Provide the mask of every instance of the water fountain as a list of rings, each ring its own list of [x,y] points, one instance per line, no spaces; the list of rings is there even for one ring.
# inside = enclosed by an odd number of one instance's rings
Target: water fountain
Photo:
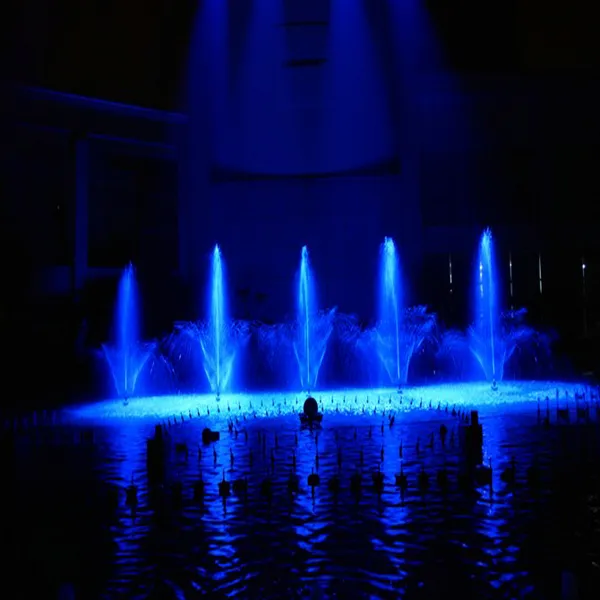
[[[291,322],[260,327],[258,332],[260,344],[269,362],[276,371],[292,372],[290,377],[293,388],[299,385],[304,393],[315,389],[334,324],[335,309],[318,310],[314,273],[310,264],[308,249],[305,245],[301,251],[300,266],[297,277],[295,317]]]
[[[484,371],[487,380],[494,382],[502,378],[504,359],[502,355],[502,344],[499,338],[500,330],[500,310],[498,294],[498,276],[495,263],[495,256],[491,231],[488,229],[483,232],[480,241],[477,260],[476,285],[474,307],[475,312],[474,323],[469,331],[471,351]]]
[[[394,241],[386,237],[381,247],[379,278],[379,319],[375,327],[366,331],[359,340],[359,344],[368,356],[376,356],[383,367],[390,383],[395,386],[399,387],[407,383],[409,366],[414,355],[432,335],[435,328],[435,316],[427,312],[426,306],[405,308],[398,255]]]
[[[298,277],[296,334],[293,344],[294,352],[297,362],[302,389],[307,392],[315,389],[319,373],[325,354],[328,341],[333,329],[333,320],[334,310],[319,312],[317,306],[314,276],[310,263],[308,250],[305,245],[301,251],[301,261]]]
[[[212,251],[208,291],[208,317],[205,321],[177,324],[181,334],[173,341],[171,353],[179,360],[190,352],[189,341],[193,348],[200,350],[200,361],[212,392],[219,398],[223,392],[229,390],[232,383],[237,355],[248,337],[248,325],[244,322],[231,320],[228,315],[225,272],[224,262],[220,248],[217,244]]]
[[[472,326],[465,332],[450,331],[443,336],[442,347],[455,361],[477,368],[478,374],[467,373],[472,383],[428,385],[426,389],[409,386],[409,371],[414,357],[424,351],[427,342],[437,340],[436,318],[423,306],[406,307],[397,249],[392,239],[386,238],[381,246],[378,294],[379,298],[379,320],[367,330],[359,319],[333,310],[319,311],[316,298],[315,279],[306,247],[302,248],[295,290],[295,314],[292,320],[274,325],[252,324],[262,355],[273,368],[273,377],[280,377],[270,397],[240,393],[228,394],[225,411],[257,415],[281,414],[300,409],[299,398],[287,395],[282,390],[290,388],[310,393],[324,387],[319,375],[335,329],[338,365],[355,379],[351,383],[360,387],[354,394],[346,388],[327,394],[333,407],[342,411],[368,410],[369,398],[377,397],[376,404],[391,404],[390,387],[402,390],[402,396],[423,405],[423,400],[442,393],[445,399],[456,398],[456,405],[466,402],[476,389],[478,401],[505,402],[526,392],[523,382],[503,382],[501,393],[491,392],[492,399],[482,395],[482,390],[490,394],[489,384],[503,379],[506,364],[516,352],[532,349],[530,365],[539,373],[537,362],[542,347],[548,349],[549,338],[524,324],[525,310],[501,312],[491,234],[487,230],[483,236],[477,263],[475,317]],[[208,290],[207,317],[204,321],[179,323],[166,341],[170,354],[169,375],[178,374],[178,396],[149,396],[137,399],[124,411],[119,401],[88,408],[90,414],[99,409],[104,415],[128,417],[137,416],[172,417],[174,422],[202,415],[208,417],[221,411],[218,402],[224,392],[237,392],[233,376],[240,361],[240,351],[250,335],[249,323],[232,321],[227,312],[226,281],[222,254],[217,245],[212,253]],[[138,308],[132,267],[125,272],[119,287],[115,343],[103,348],[118,394],[127,400],[135,391],[139,374],[151,355],[155,357],[151,365],[157,365],[161,358],[152,345],[138,343]],[[203,390],[193,381],[190,387],[181,379],[187,367],[192,378],[207,378],[210,394],[198,396]],[[537,382],[527,388],[530,394],[555,389],[554,382]],[[364,387],[384,385],[368,392]],[[319,408],[324,398],[317,394]]]
[[[139,376],[146,365],[156,346],[154,343],[145,343],[140,341],[140,311],[137,285],[133,265],[129,264],[124,270],[118,285],[114,323],[114,344],[102,344],[102,353],[108,366],[116,392],[126,402],[135,394]]]
[[[399,385],[405,381],[400,353],[400,318],[403,299],[400,283],[400,273],[399,260],[394,241],[386,236],[381,248],[379,308],[379,324],[377,330],[379,345],[378,351],[393,383]]]
[[[467,353],[474,358],[479,370],[494,389],[503,378],[506,365],[516,351],[528,347],[545,348],[549,341],[546,336],[525,324],[524,319],[527,310],[522,309],[503,312],[499,291],[500,287],[500,280],[496,263],[492,232],[486,228],[481,237],[479,243],[474,281],[473,322],[465,334],[451,330],[445,334],[442,346],[445,353],[452,353],[456,356]]]

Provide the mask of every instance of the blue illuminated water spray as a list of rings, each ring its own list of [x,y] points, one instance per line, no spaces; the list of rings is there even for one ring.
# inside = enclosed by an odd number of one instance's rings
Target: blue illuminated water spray
[[[128,395],[133,392],[133,381],[131,381],[130,364],[131,356],[139,339],[138,330],[138,311],[136,297],[136,286],[133,265],[130,263],[125,269],[119,283],[117,298],[117,347],[121,349],[121,359],[123,362],[123,383],[124,393]]]
[[[215,391],[218,399],[220,395],[222,383],[221,378],[221,368],[223,337],[225,322],[224,290],[222,258],[219,246],[215,245],[212,258],[212,263],[210,301],[210,315],[209,326],[211,329],[211,338],[214,344]]]
[[[127,403],[130,397],[134,395],[139,376],[151,355],[155,345],[142,343],[140,339],[139,315],[140,311],[137,284],[133,265],[131,263],[124,269],[118,285],[115,310],[114,333],[114,339],[112,344],[103,344],[102,349],[104,357],[108,365],[113,382],[118,395]]]
[[[328,342],[333,329],[333,321],[335,309],[320,311],[318,309],[315,279],[310,262],[308,249],[305,245],[301,251],[300,267],[296,279],[296,293],[295,297],[296,317],[292,332],[292,346],[299,375],[300,384],[303,391],[308,393],[315,389],[327,348]]]
[[[303,337],[305,368],[305,376],[301,377],[303,386],[305,387],[307,392],[310,392],[311,353],[310,349],[311,339],[310,323],[312,307],[311,297],[312,293],[311,286],[312,285],[308,252],[307,246],[303,246],[301,252],[300,278],[298,292],[298,315]]]
[[[392,238],[386,237],[382,245],[381,282],[380,309],[380,320],[384,328],[388,328],[393,327],[392,332],[394,336],[394,345],[396,361],[396,382],[399,386],[402,378],[401,373],[400,332],[400,318],[401,298],[399,268],[399,261],[396,249],[395,244]]]
[[[496,358],[496,337],[498,333],[499,317],[500,319],[496,286],[496,279],[497,275],[495,269],[492,234],[489,228],[483,232],[480,242],[478,260],[479,275],[478,280],[478,290],[476,306],[476,319],[475,328],[479,336],[483,339],[487,339],[489,343],[487,357],[489,370],[494,383],[497,377]]]
[[[236,357],[240,349],[247,339],[248,328],[245,323],[230,320],[227,309],[226,266],[219,246],[216,244],[210,256],[210,267],[206,298],[206,317],[203,321],[185,323],[177,326],[185,336],[176,336],[171,350],[172,354],[181,357],[182,352],[189,348],[189,342],[198,347],[201,353],[201,364],[211,389],[218,401],[221,394],[228,390],[232,382]]]

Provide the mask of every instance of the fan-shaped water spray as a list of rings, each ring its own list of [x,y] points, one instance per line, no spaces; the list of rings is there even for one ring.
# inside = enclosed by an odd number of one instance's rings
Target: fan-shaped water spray
[[[358,344],[366,357],[375,356],[387,375],[388,382],[395,386],[401,386],[407,383],[409,366],[414,355],[428,338],[432,335],[435,325],[434,315],[428,313],[426,307],[420,306],[408,308],[404,307],[404,295],[400,270],[400,263],[394,240],[386,237],[381,245],[379,275],[379,319],[375,327],[367,330],[358,338]]]
[[[305,245],[301,251],[300,266],[296,277],[295,300],[295,315],[293,321],[274,325],[264,325],[258,328],[259,343],[270,366],[280,377],[283,384],[295,388],[299,385],[304,392],[309,392],[315,389],[328,344],[334,325],[335,309],[319,310],[318,306],[314,273],[310,264],[308,249]]]
[[[308,249],[305,245],[301,251],[301,259],[298,277],[296,317],[296,334],[293,344],[294,352],[298,366],[301,386],[306,392],[315,388],[322,363],[326,352],[327,344],[333,328],[333,311],[319,312],[317,306],[314,276],[309,259]]]
[[[231,387],[237,355],[248,336],[248,323],[233,321],[228,314],[225,267],[220,247],[216,244],[211,255],[211,265],[209,278],[207,306],[207,318],[199,322],[179,323],[177,327],[182,335],[176,336],[172,341],[171,354],[176,362],[199,349],[199,358],[211,390],[218,397]]]
[[[456,360],[465,355],[469,355],[473,357],[477,366],[477,373],[469,373],[472,379],[480,379],[482,373],[487,381],[491,382],[493,387],[504,378],[505,367],[517,350],[531,349],[537,354],[547,353],[550,341],[549,336],[534,329],[525,323],[525,309],[503,312],[500,296],[500,279],[496,263],[493,238],[490,230],[486,228],[480,239],[474,276],[473,321],[466,333],[450,330],[444,336],[441,351]]]
[[[102,344],[103,355],[108,365],[117,394],[125,399],[134,395],[139,376],[155,348],[155,344],[140,342],[140,311],[137,284],[133,266],[131,263],[124,269],[118,285],[115,309],[114,328],[114,344]]]
[[[262,356],[271,366],[279,385],[309,392],[322,385],[320,373],[334,327],[337,331],[331,373],[340,367],[362,384],[403,386],[408,382],[412,358],[423,350],[428,340],[437,341],[435,316],[424,306],[406,307],[399,257],[394,241],[386,237],[381,246],[378,284],[379,320],[368,329],[356,318],[345,318],[332,310],[318,310],[315,279],[307,247],[302,247],[296,283],[293,318],[278,324],[253,324]],[[234,374],[241,363],[240,351],[249,338],[250,324],[245,321],[233,321],[228,313],[225,267],[221,251],[216,245],[211,255],[205,320],[196,322],[176,323],[176,329],[160,347],[168,348],[170,361],[154,351],[155,345],[139,342],[139,304],[133,267],[129,266],[124,272],[119,284],[115,317],[114,343],[102,347],[117,393],[126,399],[135,393],[140,373],[152,355],[159,359],[150,363],[168,371],[170,381],[181,391],[191,382],[191,391],[202,391],[206,380],[217,399],[223,392],[235,389]],[[443,336],[441,348],[453,357],[453,368],[478,367],[467,376],[480,380],[482,372],[488,381],[501,381],[505,365],[515,352],[528,346],[536,352],[531,356],[536,362],[539,350],[547,348],[550,339],[524,324],[524,309],[502,314],[491,232],[483,233],[477,256],[473,323],[466,332],[450,331]]]

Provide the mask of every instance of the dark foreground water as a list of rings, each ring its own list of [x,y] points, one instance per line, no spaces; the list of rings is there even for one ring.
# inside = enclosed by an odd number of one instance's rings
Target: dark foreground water
[[[91,440],[88,425],[45,422],[3,437],[5,468],[2,550],[7,598],[54,598],[71,587],[75,598],[193,598],[198,596],[256,598],[530,598],[600,598],[600,518],[599,507],[600,425],[592,402],[589,421],[576,422],[575,406],[570,405],[570,423],[558,421],[553,399],[550,427],[544,427],[545,405],[539,418],[535,402],[482,408],[485,462],[493,464],[493,483],[470,492],[462,483],[457,419],[449,409],[415,405],[398,414],[390,427],[390,407],[373,402],[359,415],[326,412],[322,431],[301,430],[296,415],[235,417],[230,432],[226,415],[210,422],[221,431],[221,441],[206,447],[199,442],[207,419],[199,416],[171,427],[164,473],[148,473],[145,443],[154,426],[149,420],[108,420],[95,424]],[[218,482],[244,480],[248,491],[232,489],[229,498],[220,497]],[[516,482],[513,487],[502,474],[515,456]],[[394,479],[401,469],[409,480],[404,498]],[[137,489],[137,506],[128,505],[125,489],[133,482]],[[372,476],[381,470],[385,484],[381,493],[374,488]],[[361,492],[351,489],[351,476],[362,473]],[[313,494],[307,478],[314,472],[321,480]],[[419,473],[429,476],[429,488],[419,490]],[[329,488],[332,477],[339,475],[339,493]],[[570,585],[575,578],[579,595],[568,596]],[[443,446],[440,433],[442,423],[449,429]],[[205,494],[198,494],[200,478],[205,482]],[[298,478],[298,490],[289,482],[294,473]],[[447,487],[437,476],[447,472]]]

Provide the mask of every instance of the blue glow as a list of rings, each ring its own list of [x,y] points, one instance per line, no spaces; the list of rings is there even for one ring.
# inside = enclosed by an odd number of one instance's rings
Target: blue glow
[[[230,378],[234,356],[227,353],[223,343],[226,335],[225,328],[226,321],[225,306],[225,293],[222,256],[218,245],[214,248],[212,261],[211,282],[209,289],[209,303],[210,309],[209,328],[210,336],[200,341],[204,358],[204,368],[212,388],[218,394]]]
[[[422,581],[423,551],[429,557],[430,545],[439,543],[440,527],[451,531],[448,548],[465,552],[455,564],[464,564],[471,582],[522,581],[527,567],[519,548],[525,518],[541,501],[527,489],[528,466],[547,454],[544,429],[536,425],[536,399],[560,394],[561,400],[585,389],[580,386],[558,382],[507,382],[496,393],[485,383],[417,387],[407,386],[401,395],[395,389],[341,390],[315,395],[326,414],[326,425],[318,432],[298,429],[297,413],[304,398],[283,394],[224,394],[219,403],[213,394],[133,399],[128,407],[117,401],[70,409],[67,420],[93,425],[98,443],[93,464],[98,478],[121,489],[136,481],[139,502],[134,516],[123,498],[113,509],[118,522],[109,527],[114,540],[114,564],[109,585],[113,594],[130,596],[143,585],[147,590],[158,565],[156,548],[167,548],[158,558],[173,560],[173,590],[200,589],[207,593],[265,597],[261,565],[291,572],[270,596],[282,597],[308,580],[320,591],[330,584],[327,576],[319,576],[333,565],[345,579],[355,577],[346,588],[359,585],[373,597],[396,597],[409,578]],[[451,409],[478,409],[484,429],[484,464],[493,466],[493,486],[477,485],[467,497],[460,489],[461,461],[458,420]],[[152,479],[146,456],[146,441],[158,419],[170,424],[162,481]],[[195,449],[203,426],[221,432],[221,441],[210,448]],[[223,480],[245,482],[245,491],[223,498],[217,485]],[[516,491],[502,479],[513,455],[517,455]],[[369,570],[356,569],[357,560],[339,562],[339,547],[350,556],[369,559]],[[371,481],[376,472],[384,476],[384,489],[377,495]],[[431,487],[424,493],[419,487],[419,473],[428,475]],[[313,491],[307,481],[312,472],[320,476],[320,485]],[[351,490],[353,476],[362,476],[361,493]],[[395,482],[399,473],[406,475],[408,486],[403,491]],[[191,460],[176,451],[183,443],[191,452]],[[448,475],[448,489],[443,488],[438,477],[442,471]],[[194,494],[200,478],[205,485],[201,499]],[[182,491],[181,504],[175,505],[174,484]],[[444,424],[449,437],[445,445],[438,434]],[[268,481],[273,496],[267,499],[262,487]],[[297,477],[297,492],[290,493],[289,481]],[[341,485],[337,494],[329,485],[335,477]],[[85,446],[74,446],[75,456],[85,455]],[[386,422],[391,415],[396,420],[393,427]]]
[[[292,172],[304,170],[303,149],[306,145],[305,138],[310,132],[300,127],[293,112],[288,110],[284,98],[290,95],[284,83],[286,70],[280,64],[287,58],[284,29],[275,25],[283,21],[283,4],[277,0],[256,0],[247,4],[245,9],[239,9],[233,44],[239,49],[236,59],[230,66],[230,76],[235,83],[231,117],[238,126],[230,134],[230,146],[227,158],[228,164],[247,172]],[[292,144],[287,141],[292,139],[296,142]]]
[[[294,344],[294,351],[298,365],[301,386],[303,390],[310,391],[316,388],[319,372],[325,356],[328,341],[333,329],[332,319],[334,311],[319,312],[317,306],[314,276],[309,260],[308,249],[304,246],[301,252],[301,260],[298,279],[296,336]]]
[[[504,312],[499,298],[499,277],[496,263],[492,233],[488,228],[483,232],[479,246],[476,296],[475,301],[475,323],[468,329],[468,342],[469,348],[488,381],[499,381],[503,379],[505,366],[517,350],[529,347],[541,348],[547,344],[547,338],[524,323],[525,309]]]
[[[407,382],[404,376],[404,366],[401,362],[400,351],[400,315],[402,308],[402,291],[400,285],[400,274],[399,259],[394,242],[391,238],[386,237],[381,247],[380,280],[380,303],[379,324],[377,329],[380,355],[392,382],[398,384]]]
[[[229,314],[224,260],[219,245],[212,250],[205,320],[178,323],[162,345],[168,352],[168,360],[153,344],[139,342],[139,305],[133,267],[126,268],[119,285],[115,318],[115,341],[102,348],[118,396],[127,399],[134,394],[177,391],[200,394],[208,388],[217,398],[226,392],[239,391],[241,372],[252,377],[250,383],[307,392],[326,389],[320,375],[329,346],[333,347],[328,368],[329,385],[351,384],[366,387],[371,385],[404,386],[410,381],[412,360],[440,342],[438,356],[449,356],[460,379],[496,381],[504,379],[506,366],[517,353],[528,360],[512,361],[510,376],[521,375],[516,371],[529,364],[539,376],[538,358],[549,356],[550,336],[525,324],[525,309],[501,312],[491,232],[485,231],[478,252],[473,323],[466,331],[446,331],[439,341],[436,317],[423,306],[406,307],[398,250],[392,238],[385,238],[381,246],[378,284],[379,318],[373,326],[365,328],[355,316],[338,313],[336,309],[319,310],[315,278],[306,246],[302,248],[295,289],[294,317],[281,323],[269,324],[233,319]],[[437,366],[425,359],[413,368],[419,377],[436,377]],[[264,379],[263,373],[255,379],[258,362],[264,360],[271,370],[271,379]],[[154,378],[142,393],[139,388],[139,376],[145,370]],[[242,352],[254,334],[257,343],[254,354]]]
[[[491,232],[488,228],[482,234],[479,247],[474,278],[474,312],[472,324],[465,333],[453,331],[445,332],[442,343],[442,352],[453,355],[453,360],[460,360],[466,353],[474,357],[478,372],[469,374],[471,379],[478,379],[483,375],[488,382],[500,381],[504,378],[506,366],[517,351],[523,352],[531,351],[537,354],[548,353],[550,341],[549,336],[532,328],[524,322],[526,310],[522,309],[503,312],[499,296],[500,282],[494,252],[494,246]]]
[[[487,382],[460,383],[420,386],[404,386],[402,395],[398,394],[396,388],[369,388],[328,390],[315,396],[321,408],[330,413],[352,416],[392,409],[399,413],[421,410],[437,409],[438,402],[451,407],[480,410],[486,414],[503,411],[513,405],[534,404],[546,397],[554,397],[557,391],[562,395],[567,392],[571,395],[585,391],[583,384],[554,381],[505,381],[500,389],[493,392]],[[147,420],[149,424],[169,419],[173,422],[185,422],[198,416],[203,418],[203,423],[224,425],[228,419],[238,416],[251,415],[262,418],[268,418],[297,413],[302,410],[304,396],[300,394],[278,392],[274,393],[241,393],[223,394],[219,400],[212,394],[182,394],[167,396],[136,397],[126,406],[118,400],[109,400],[65,409],[67,414],[77,419],[94,421],[138,419]]]
[[[330,165],[330,170],[342,170],[375,163],[393,156],[396,150],[393,125],[385,72],[386,66],[378,54],[377,42],[382,33],[373,27],[364,0],[331,0],[330,7],[329,42],[327,70],[325,81],[324,103],[328,110],[323,129],[323,155]]]
[[[114,344],[102,344],[103,355],[107,363],[117,396],[127,399],[135,394],[139,376],[146,365],[155,348],[155,343],[144,343],[140,341],[139,304],[137,284],[133,265],[129,264],[124,270],[119,282],[115,307],[114,330]]]
[[[228,149],[224,148],[227,138],[222,132],[226,130],[229,118],[229,83],[228,70],[230,59],[229,50],[228,5],[221,0],[209,0],[203,3],[198,13],[196,27],[192,40],[192,46],[190,50],[190,75],[188,79],[190,87],[190,111],[193,116],[197,115],[197,111],[205,111],[209,108],[211,116],[210,123],[211,143],[217,156],[221,157]],[[199,142],[206,137],[206,130],[201,133],[197,132]]]
[[[220,248],[216,244],[211,255],[211,265],[208,292],[208,315],[205,321],[178,324],[179,334],[171,338],[171,354],[175,363],[179,365],[185,358],[195,362],[194,350],[200,350],[199,360],[211,390],[218,397],[225,391],[230,390],[234,377],[237,357],[248,338],[248,327],[246,323],[231,320],[228,314],[225,271],[224,263]]]
[[[484,371],[487,380],[495,380],[502,379],[504,360],[504,356],[496,354],[502,348],[498,337],[500,333],[500,309],[497,289],[498,285],[498,274],[496,269],[493,243],[491,231],[487,229],[482,234],[479,246],[476,277],[477,285],[475,297],[475,315],[474,324],[470,331],[471,342],[470,349]]]
[[[300,265],[296,280],[295,315],[294,322],[270,325],[261,325],[258,329],[259,344],[271,367],[276,373],[281,372],[286,374],[285,380],[279,382],[286,387],[308,392],[316,389],[318,378],[325,356],[330,338],[334,328],[335,309],[319,310],[317,299],[315,277],[310,263],[308,250],[305,245],[301,251]]]
[[[358,349],[362,350],[367,360],[377,357],[385,372],[388,384],[399,386],[407,383],[411,360],[427,340],[431,338],[435,328],[435,316],[427,312],[426,307],[420,306],[405,308],[399,258],[394,241],[386,237],[381,246],[379,276],[379,320],[375,326],[358,335]]]

